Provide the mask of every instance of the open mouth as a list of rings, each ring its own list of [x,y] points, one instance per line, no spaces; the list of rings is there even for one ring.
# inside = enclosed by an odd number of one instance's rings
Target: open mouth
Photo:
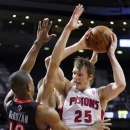
[[[80,85],[82,83],[79,82],[75,82],[75,85]]]

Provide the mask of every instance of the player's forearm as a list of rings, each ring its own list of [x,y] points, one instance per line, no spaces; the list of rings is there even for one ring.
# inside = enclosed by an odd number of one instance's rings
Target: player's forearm
[[[13,91],[11,89],[6,96],[6,97],[4,101],[6,103],[14,98],[15,95]]]
[[[74,44],[68,47],[66,47],[63,55],[62,60],[63,60],[70,55],[81,49],[83,49],[82,46],[81,46],[77,43]]]
[[[114,80],[117,86],[123,89],[125,88],[126,84],[124,73],[120,65],[115,56],[115,54],[108,54],[112,67],[113,72]]]
[[[10,101],[14,99],[15,95],[13,91],[11,89],[6,96],[4,100],[4,106],[6,110],[6,104]]]
[[[21,65],[20,70],[24,70],[30,73],[30,72],[32,69],[34,65],[39,51],[42,45],[43,44],[38,45],[40,44],[36,44],[38,43],[36,42],[35,41],[33,45],[25,57],[22,64]]]
[[[50,59],[54,60],[54,58],[56,63],[60,63],[61,59],[62,61],[62,56],[63,56],[66,45],[67,42],[69,37],[72,30],[68,29],[70,28],[65,27],[62,34],[61,35],[59,39],[56,44],[52,53],[52,58]]]
[[[62,55],[63,55],[66,44],[69,36],[71,32],[71,31],[70,29],[65,27],[61,35],[54,48],[51,56],[50,59],[47,71],[47,79],[49,79],[49,82],[54,83],[56,78],[56,76],[60,63],[62,59]],[[53,77],[52,75],[53,73]]]

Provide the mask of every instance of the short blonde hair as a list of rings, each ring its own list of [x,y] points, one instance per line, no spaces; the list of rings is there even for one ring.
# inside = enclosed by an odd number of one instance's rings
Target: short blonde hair
[[[85,58],[78,56],[79,57],[75,58],[74,62],[74,66],[76,66],[80,71],[84,66],[86,68],[88,75],[93,74],[93,78],[90,82],[90,84],[91,86],[94,81],[95,75],[95,67],[90,61],[88,58]]]

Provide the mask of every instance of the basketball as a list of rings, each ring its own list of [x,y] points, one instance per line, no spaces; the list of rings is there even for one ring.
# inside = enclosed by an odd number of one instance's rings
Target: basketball
[[[107,28],[109,27],[103,26],[97,26],[93,28],[92,31],[91,35],[89,36],[87,46],[91,48],[99,53],[103,53],[108,51],[109,45],[110,47],[111,41],[110,36],[112,33],[111,29]]]

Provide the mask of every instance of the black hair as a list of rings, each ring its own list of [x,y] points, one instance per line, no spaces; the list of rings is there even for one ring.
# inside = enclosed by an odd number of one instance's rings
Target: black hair
[[[31,77],[29,73],[23,70],[18,70],[20,71],[17,71],[10,75],[9,80],[10,86],[12,90],[13,90],[16,95],[20,93],[26,92],[25,91],[25,90],[28,84],[30,84],[31,80]]]

